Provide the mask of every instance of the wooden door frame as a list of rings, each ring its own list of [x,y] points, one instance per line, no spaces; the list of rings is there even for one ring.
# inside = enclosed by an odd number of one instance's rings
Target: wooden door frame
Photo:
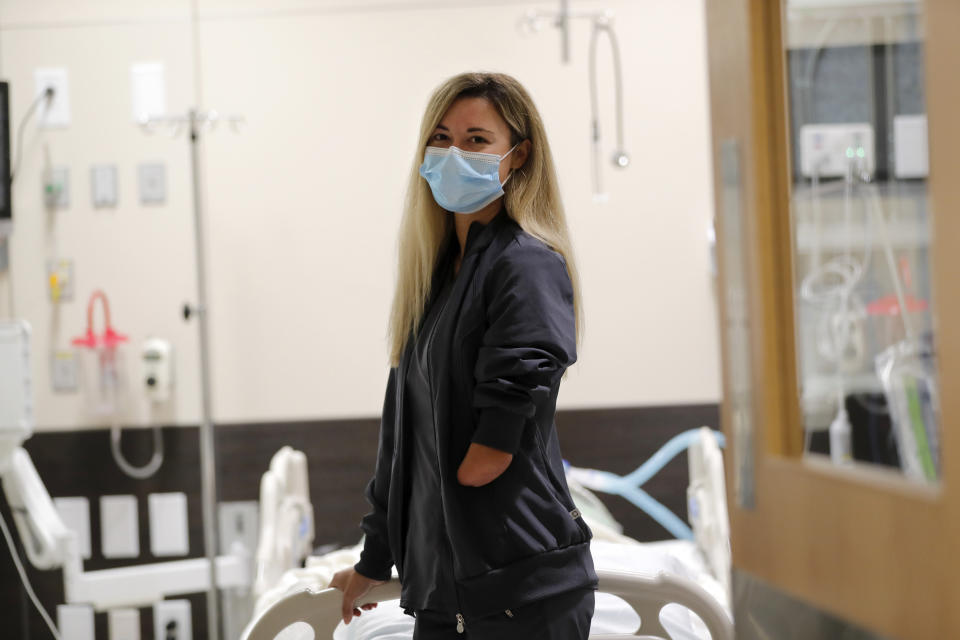
[[[942,484],[937,488],[908,483],[899,473],[862,465],[847,470],[819,460],[801,459],[803,432],[797,387],[790,210],[790,162],[781,1],[777,0],[706,0],[715,194],[718,218],[723,215],[720,144],[734,138],[741,148],[745,259],[749,273],[748,297],[753,394],[755,504],[752,509],[738,506],[730,454],[726,459],[734,565],[797,598],[863,627],[896,637],[947,637],[948,631],[960,629],[960,582],[949,576],[960,575],[960,554],[949,556],[951,538],[960,537],[960,438],[947,427],[960,427],[960,394],[946,391],[960,388],[960,296],[950,296],[950,284],[960,277],[960,252],[951,252],[945,240],[960,237],[960,163],[952,150],[960,148],[960,130],[950,106],[960,106],[960,86],[951,61],[960,59],[960,46],[953,32],[960,23],[960,3],[953,0],[924,1],[926,85],[931,170],[929,184],[933,229],[932,272],[940,389]],[[724,369],[723,429],[731,441],[730,374]],[[721,284],[725,278],[723,225],[718,223],[718,266]],[[720,330],[724,361],[729,361],[726,331]],[[722,294],[720,319],[726,318]]]

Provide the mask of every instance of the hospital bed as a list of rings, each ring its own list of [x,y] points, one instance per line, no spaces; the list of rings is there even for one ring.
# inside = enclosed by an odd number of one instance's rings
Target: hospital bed
[[[723,435],[703,427],[677,436],[634,472],[621,478],[604,472],[567,467],[567,480],[574,500],[594,534],[591,547],[599,582],[590,638],[598,639],[653,637],[673,640],[706,638],[732,640],[734,634],[730,616],[729,577],[730,554],[722,459],[719,447]],[[412,636],[414,620],[399,608],[400,585],[395,570],[392,580],[371,590],[362,601],[382,603],[343,626],[340,620],[342,591],[327,587],[334,573],[357,562],[362,544],[318,556],[305,557],[305,567],[296,566],[312,538],[313,521],[306,492],[306,462],[302,454],[285,448],[275,456],[261,486],[262,509],[271,517],[262,519],[261,541],[257,553],[256,604],[253,616],[242,635],[241,640],[396,640]],[[688,515],[692,526],[684,531],[675,517],[639,487],[672,457],[688,447],[689,455]],[[619,494],[645,510],[681,539],[644,544],[627,537],[591,489]],[[279,520],[290,533],[278,536],[275,524]]]

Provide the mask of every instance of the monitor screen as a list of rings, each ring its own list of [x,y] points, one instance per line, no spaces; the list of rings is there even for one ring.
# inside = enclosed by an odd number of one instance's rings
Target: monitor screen
[[[12,221],[12,203],[10,174],[11,170],[10,157],[10,119],[8,83],[0,81],[0,234],[9,232]]]

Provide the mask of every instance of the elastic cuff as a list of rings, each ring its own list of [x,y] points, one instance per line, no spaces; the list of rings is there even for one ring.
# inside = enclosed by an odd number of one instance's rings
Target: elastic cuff
[[[483,407],[480,412],[477,427],[472,438],[472,442],[485,445],[512,454],[516,452],[519,448],[526,420],[524,416],[506,411],[496,407]]]
[[[387,567],[385,571],[376,569],[372,567],[361,558],[353,567],[357,573],[369,579],[387,581],[392,577],[391,567]]]

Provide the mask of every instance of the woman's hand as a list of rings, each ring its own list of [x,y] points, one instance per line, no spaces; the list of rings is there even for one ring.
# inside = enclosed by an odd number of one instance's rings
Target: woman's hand
[[[363,597],[374,587],[385,583],[385,581],[371,579],[356,572],[352,566],[336,572],[331,580],[329,586],[343,591],[342,610],[342,617],[344,624],[349,624],[352,617],[361,615],[361,609],[368,610],[376,607],[378,603],[367,603],[359,607],[355,606],[356,601]]]
[[[457,475],[458,482],[463,485],[479,487],[491,482],[502,474],[509,466],[512,461],[513,455],[509,453],[484,445],[475,442],[470,444],[466,455],[458,468]]]

